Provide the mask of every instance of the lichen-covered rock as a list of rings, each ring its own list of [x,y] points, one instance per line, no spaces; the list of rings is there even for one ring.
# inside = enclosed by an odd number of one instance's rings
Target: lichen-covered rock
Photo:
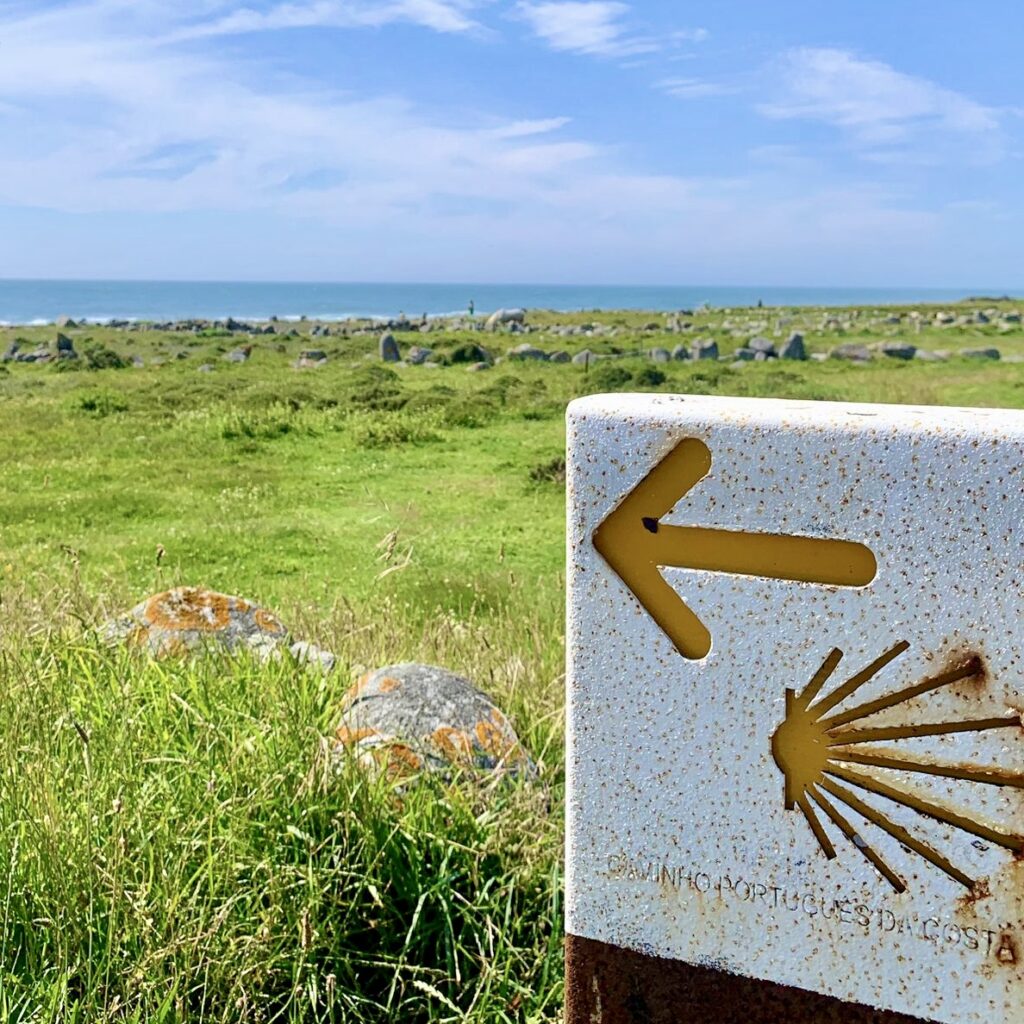
[[[156,657],[180,654],[205,647],[218,646],[231,650],[251,650],[265,658],[288,641],[288,630],[274,614],[246,599],[195,587],[178,587],[149,597],[125,614],[105,624],[100,631],[108,641],[146,649]]]
[[[441,770],[453,765],[490,771],[531,772],[535,769],[507,718],[491,699],[466,679],[438,666],[410,663],[383,667],[364,676],[343,696],[342,717],[336,733],[336,752],[348,751],[364,765],[385,770],[391,777],[401,777],[423,770]]]

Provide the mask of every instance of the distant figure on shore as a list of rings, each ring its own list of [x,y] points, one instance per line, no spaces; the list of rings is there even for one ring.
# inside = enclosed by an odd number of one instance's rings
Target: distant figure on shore
[[[470,298],[468,305],[468,316],[473,317],[474,316],[475,306],[474,301]]]
[[[759,299],[757,305],[758,308],[763,308],[763,300]]]

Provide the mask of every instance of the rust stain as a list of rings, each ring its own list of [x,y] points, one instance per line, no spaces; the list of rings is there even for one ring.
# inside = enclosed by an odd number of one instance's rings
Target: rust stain
[[[1009,966],[1015,966],[1018,961],[1018,952],[1014,938],[1008,932],[1003,932],[1000,936],[1000,942],[996,950],[995,957],[999,963]]]

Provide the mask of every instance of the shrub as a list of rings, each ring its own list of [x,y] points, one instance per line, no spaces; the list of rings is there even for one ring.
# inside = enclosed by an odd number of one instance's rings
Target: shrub
[[[637,386],[644,387],[658,387],[666,381],[666,375],[663,371],[651,366],[640,369],[633,377],[633,381]]]
[[[436,429],[436,420],[433,416],[412,414],[403,409],[373,414],[367,413],[357,413],[350,416],[348,421],[350,437],[358,447],[383,448],[411,444],[425,443],[440,440],[440,436]]]
[[[622,389],[631,383],[633,379],[632,374],[625,367],[607,363],[601,363],[588,375],[587,382],[588,388],[595,391],[614,391]]]
[[[73,407],[80,411],[85,412],[100,418],[113,414],[127,411],[129,406],[123,397],[113,392],[107,391],[92,391],[77,396],[74,401]]]

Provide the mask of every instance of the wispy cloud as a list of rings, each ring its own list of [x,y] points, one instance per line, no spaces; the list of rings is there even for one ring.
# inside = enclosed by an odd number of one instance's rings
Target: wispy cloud
[[[693,78],[684,78],[674,77],[660,80],[656,85],[658,89],[668,95],[683,99],[695,99],[707,97],[732,94],[737,91],[735,87],[716,82]]]
[[[632,13],[629,5],[618,0],[518,0],[516,11],[538,37],[554,50],[607,57],[627,57],[658,52],[671,46],[704,41],[709,35],[703,28],[674,30],[657,36],[635,30],[626,19]]]
[[[880,61],[864,59],[842,49],[802,48],[789,51],[780,62],[778,96],[758,106],[761,113],[772,119],[808,119],[831,124],[844,131],[852,141],[867,152],[878,155],[929,135],[933,144],[937,136],[956,136],[966,143],[992,143],[1000,128],[998,111],[927,79],[903,73]]]
[[[402,21],[444,33],[459,33],[479,29],[479,24],[469,16],[469,11],[478,4],[471,0],[352,0],[313,0],[305,3],[292,2],[276,4],[265,10],[242,7],[218,17],[198,21],[178,29],[167,41],[175,41],[299,28],[377,28]]]

